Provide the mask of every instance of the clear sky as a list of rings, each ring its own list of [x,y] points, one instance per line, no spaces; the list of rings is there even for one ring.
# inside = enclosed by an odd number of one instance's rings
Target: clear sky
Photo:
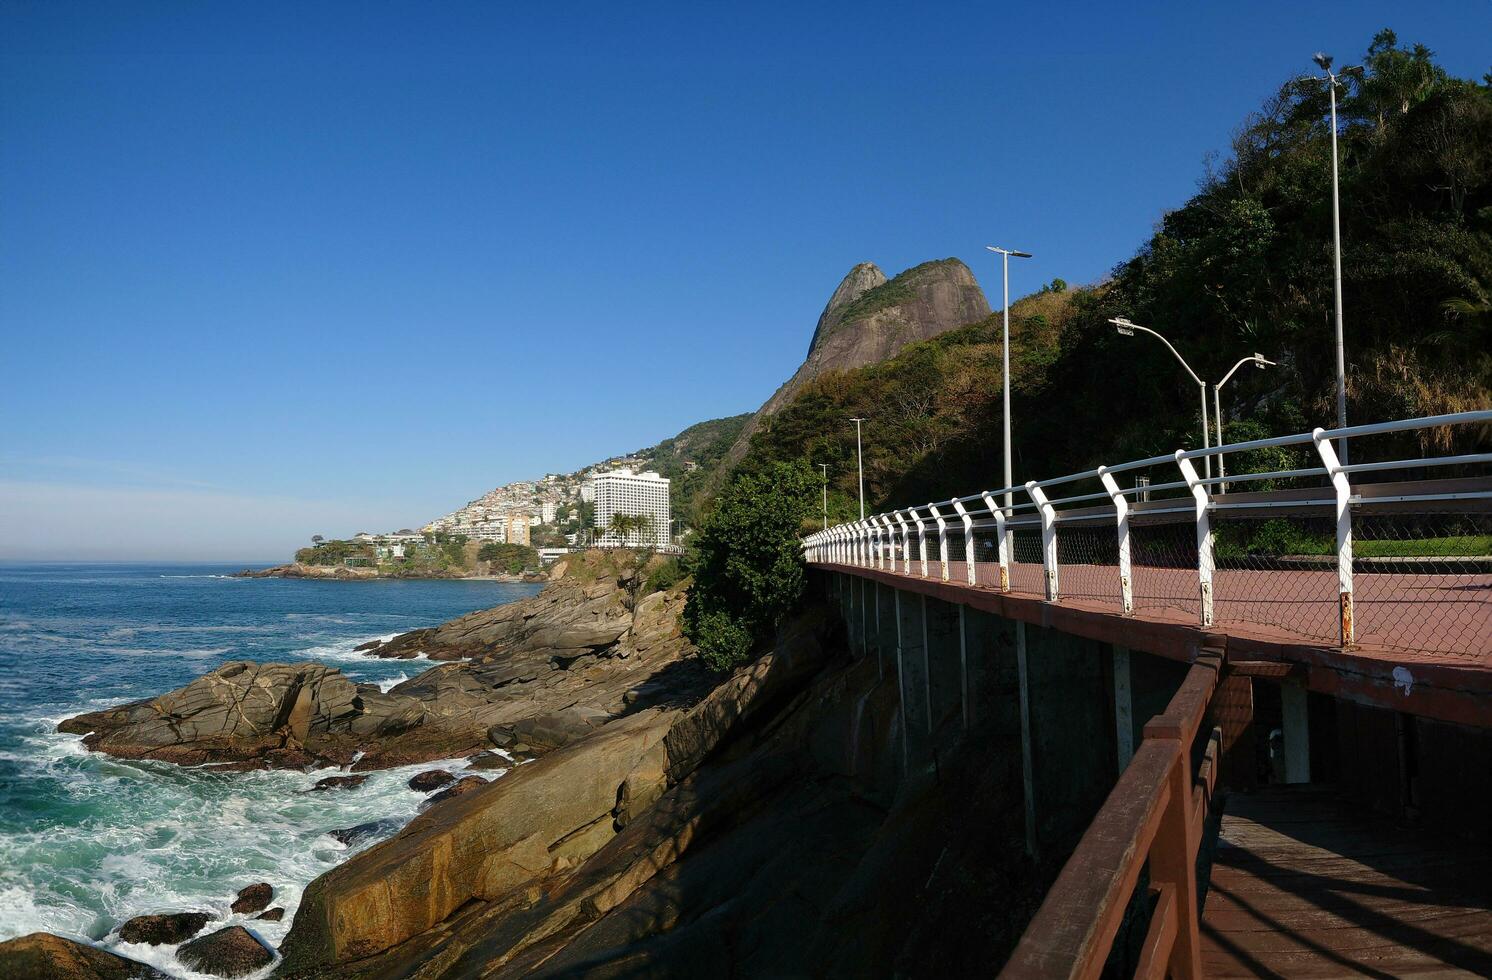
[[[1430,46],[1452,72],[1478,78],[1492,62],[1492,3],[1463,2],[972,4],[67,3],[5,1],[0,17],[0,557],[278,560],[310,536],[417,525],[505,481],[561,471],[657,441],[698,420],[755,409],[800,362],[823,302],[850,266],[869,259],[889,273],[949,254],[969,262],[998,307],[998,267],[981,247],[990,241],[1035,251],[1012,287],[1017,296],[1056,276],[1090,283],[1132,254],[1162,213],[1190,196],[1208,151],[1223,151],[1242,118],[1319,47],[1354,60],[1382,25]]]

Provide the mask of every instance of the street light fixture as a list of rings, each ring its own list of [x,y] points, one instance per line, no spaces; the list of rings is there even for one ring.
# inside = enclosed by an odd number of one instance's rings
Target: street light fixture
[[[1214,414],[1218,446],[1224,446],[1223,429],[1220,402],[1220,391],[1238,369],[1247,363],[1252,363],[1261,371],[1267,366],[1276,366],[1276,362],[1270,361],[1257,352],[1254,355],[1240,359],[1214,387]],[[1220,453],[1218,457],[1218,475],[1220,479],[1225,476],[1224,456]],[[1219,484],[1221,492],[1226,493],[1228,484]]]
[[[862,417],[855,417],[848,420],[855,423],[857,432],[857,461],[859,492],[859,504],[860,518],[863,522],[865,515],[863,469],[863,457],[861,433],[861,425],[866,419]]]
[[[1351,74],[1362,75],[1362,66],[1352,66],[1335,73],[1332,72],[1333,57],[1318,51],[1313,56],[1314,61],[1326,76],[1303,76],[1302,81],[1326,81],[1330,97],[1332,180],[1332,206],[1334,261],[1334,293],[1337,393],[1337,421],[1339,429],[1347,426],[1345,371],[1339,194],[1338,139],[1336,92],[1339,77]],[[1348,461],[1348,447],[1346,438],[1339,440],[1338,455],[1344,466]]]
[[[1202,414],[1202,430],[1203,438],[1202,449],[1210,448],[1208,411],[1206,395],[1206,384],[1196,373],[1168,340],[1159,333],[1147,327],[1136,324],[1124,317],[1117,317],[1108,320],[1122,336],[1134,336],[1136,331],[1141,331],[1157,338],[1169,349],[1187,372],[1199,386]],[[1205,473],[1207,478],[1211,478],[1211,455],[1205,457]]]
[[[1011,388],[1009,318],[1009,257],[1032,258],[1031,253],[994,246],[986,246],[987,250],[1000,254],[1002,258],[1003,286],[1002,335],[1003,386],[1003,485],[1008,488],[1012,486]],[[1013,506],[1013,495],[1008,489],[1004,496],[1004,505],[1008,511]]]

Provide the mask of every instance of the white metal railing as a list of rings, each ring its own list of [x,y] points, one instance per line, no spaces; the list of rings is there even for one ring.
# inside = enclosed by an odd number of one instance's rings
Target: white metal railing
[[[1410,515],[1454,507],[1457,513],[1492,514],[1492,477],[1393,485],[1352,483],[1353,474],[1457,466],[1476,468],[1492,463],[1492,452],[1340,464],[1336,447],[1349,439],[1432,428],[1492,423],[1492,411],[1475,411],[1325,430],[1189,450],[896,510],[818,531],[802,540],[809,563],[851,565],[951,581],[956,568],[968,585],[978,585],[976,535],[994,531],[992,558],[999,570],[995,588],[1012,591],[1011,566],[1017,563],[1014,535],[1040,533],[1041,594],[1052,603],[1063,598],[1063,566],[1057,543],[1062,528],[1113,522],[1113,548],[1098,565],[1112,568],[1112,592],[1122,615],[1133,614],[1136,600],[1133,525],[1137,519],[1190,523],[1195,531],[1194,593],[1200,625],[1213,626],[1217,604],[1216,521],[1304,511],[1329,517],[1335,540],[1335,553],[1310,566],[1317,574],[1313,588],[1334,568],[1335,639],[1344,647],[1356,643],[1354,552],[1354,513],[1368,512]],[[1254,481],[1324,479],[1326,485],[1299,490],[1216,495],[1225,478],[1200,476],[1192,461],[1262,449],[1308,445],[1320,465],[1265,472],[1229,474],[1229,488]],[[1492,637],[1492,554],[1469,555],[1488,567],[1447,585],[1457,590],[1445,603],[1457,616],[1470,617],[1456,639],[1464,646]],[[1120,486],[1117,475],[1162,466],[1175,466],[1180,480],[1132,487]],[[1232,595],[1236,603],[1269,601],[1260,579],[1249,585],[1239,579],[1234,588],[1259,590],[1259,596]],[[1022,493],[1027,501],[1006,507],[997,502],[1005,493]],[[1398,602],[1409,604],[1418,601],[1407,584]],[[1488,535],[1479,532],[1457,539],[1485,543]],[[1425,563],[1409,548],[1409,558],[1375,560]],[[950,541],[964,554],[961,564],[950,557]],[[1152,495],[1182,491],[1187,495],[1151,500]],[[1085,565],[1082,575],[1092,578],[1094,563],[1065,563]],[[1090,481],[1099,484],[1091,493],[1076,485]]]

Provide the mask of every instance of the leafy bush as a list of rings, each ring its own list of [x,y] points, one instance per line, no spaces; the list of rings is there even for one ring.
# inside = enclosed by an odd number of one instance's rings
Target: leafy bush
[[[754,643],[751,631],[744,626],[740,619],[724,611],[714,611],[698,614],[691,623],[688,632],[691,640],[698,648],[701,660],[711,669],[722,673],[727,672],[750,659]]]
[[[659,562],[650,570],[645,580],[642,592],[644,596],[669,589],[685,578],[685,572],[680,561],[676,558],[670,557]]]
[[[693,582],[683,615],[683,632],[700,649],[702,658],[712,669],[725,671],[747,661],[755,648],[769,640],[782,618],[795,606],[802,592],[804,569],[798,540],[809,518],[817,511],[820,479],[805,460],[776,462],[757,471],[740,473],[723,492],[716,507],[700,529],[688,563]]]
[[[372,561],[374,557],[373,548],[365,542],[335,539],[322,541],[309,548],[298,549],[294,554],[295,561],[302,564],[326,566],[343,564],[348,559]]]
[[[505,571],[510,574],[518,574],[524,571],[540,568],[540,561],[537,551],[531,547],[509,543],[487,542],[478,549],[477,556],[478,560],[494,564],[498,570]]]

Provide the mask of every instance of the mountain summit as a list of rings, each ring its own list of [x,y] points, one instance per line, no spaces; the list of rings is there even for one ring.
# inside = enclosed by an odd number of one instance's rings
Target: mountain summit
[[[885,360],[912,344],[989,316],[991,309],[970,268],[954,257],[919,264],[888,280],[875,264],[867,262],[855,265],[834,290],[818,321],[805,361],[758,411],[729,452],[727,469],[743,458],[752,435],[763,420],[787,405],[804,385],[828,371],[859,368]]]

